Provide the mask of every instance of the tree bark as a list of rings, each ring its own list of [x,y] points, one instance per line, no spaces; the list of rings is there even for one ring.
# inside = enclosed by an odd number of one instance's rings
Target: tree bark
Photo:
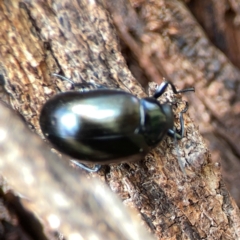
[[[56,160],[57,156],[42,154],[40,143],[33,144],[33,136],[18,129],[11,136],[11,125],[6,114],[1,116],[0,123],[9,138],[0,145],[4,150],[0,170],[10,183],[14,190],[21,193],[35,204],[35,211],[44,221],[49,223],[49,212],[61,217],[61,224],[58,230],[69,238],[75,231],[87,240],[94,232],[101,239],[151,239],[142,228],[124,228],[124,223],[134,224],[135,219],[130,223],[126,222],[129,214],[120,206],[117,211],[114,201],[108,202],[103,193],[98,195],[94,191],[99,188],[94,178],[105,182],[122,200],[127,205],[140,215],[146,228],[159,239],[240,239],[240,223],[238,207],[226,189],[221,176],[220,156],[237,157],[240,151],[237,141],[239,137],[238,107],[239,103],[239,72],[220,51],[211,44],[184,4],[179,1],[101,1],[43,1],[11,0],[0,3],[1,29],[0,28],[1,43],[0,48],[3,89],[7,94],[2,99],[7,100],[11,107],[20,113],[33,130],[41,135],[38,119],[42,105],[53,95],[70,88],[67,82],[60,81],[51,76],[52,73],[61,73],[75,82],[92,81],[114,88],[121,88],[141,98],[147,95],[143,88],[147,87],[146,81],[161,82],[164,76],[180,89],[193,85],[196,89],[196,94],[188,94],[190,108],[189,113],[199,125],[200,131],[211,138],[207,141],[217,143],[218,147],[212,154],[214,161],[198,129],[187,114],[184,115],[185,133],[184,138],[176,144],[171,138],[167,137],[141,161],[107,165],[97,174],[85,174],[81,171],[75,172],[66,166],[67,158]],[[66,199],[73,198],[74,203],[67,208],[72,214],[66,215],[56,203],[52,209],[48,206],[55,191],[63,194]],[[29,184],[30,180],[24,181],[24,168],[17,164],[19,158],[17,154],[9,154],[12,145],[13,150],[18,148],[22,155],[29,159],[24,165],[34,173],[36,185]],[[2,197],[8,205],[6,209],[15,211],[19,226],[23,225],[14,196],[3,190]],[[175,125],[179,126],[178,115],[185,103],[181,98],[176,98],[177,103],[174,112],[176,116]],[[101,202],[99,210],[90,206],[97,205],[86,192]],[[159,100],[173,99],[171,90]],[[31,238],[35,239],[27,226],[23,228]],[[118,212],[124,212],[120,222],[115,216]],[[133,76],[129,69],[140,79],[142,87]],[[79,218],[70,218],[76,209]],[[120,52],[118,36],[121,38],[122,52]],[[186,167],[183,172],[179,165],[179,161]],[[99,228],[102,222],[110,228]],[[92,221],[88,222],[86,215],[92,216]],[[23,135],[23,140],[13,137]],[[43,237],[52,238],[47,232]],[[91,180],[81,180],[86,176]],[[44,186],[49,186],[47,192]]]
[[[216,79],[225,79],[226,90],[220,95],[219,96],[229,94],[228,101],[225,102],[225,107],[227,110],[224,115],[215,117],[215,114],[210,111],[209,120],[212,125],[209,129],[210,124],[209,123],[201,121],[200,130],[206,141],[212,155],[212,160],[215,162],[221,160],[223,177],[227,187],[237,203],[240,207],[240,190],[238,186],[240,179],[239,173],[240,169],[239,152],[239,147],[237,143],[240,134],[239,131],[239,68],[239,58],[240,54],[239,41],[238,41],[240,33],[239,27],[240,11],[240,2],[234,1],[193,1],[189,2],[189,6],[195,16],[206,32],[211,41],[215,46],[226,54],[231,62],[228,61],[225,67],[214,75]],[[215,62],[216,64],[222,58],[216,53]],[[218,106],[214,106],[214,101],[211,105],[218,110]],[[218,100],[224,102],[226,99],[220,99]],[[230,92],[226,91],[230,88],[232,89]],[[231,63],[235,64],[234,68]],[[207,8],[211,11],[206,11]]]

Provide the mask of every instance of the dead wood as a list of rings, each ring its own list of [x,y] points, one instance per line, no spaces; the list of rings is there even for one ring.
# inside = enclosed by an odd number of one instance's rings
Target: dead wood
[[[212,94],[220,96],[218,102],[223,102],[226,110],[221,116],[216,115],[209,109],[209,117],[203,121],[200,117],[201,124],[200,130],[207,142],[214,162],[221,160],[223,177],[227,187],[237,203],[240,207],[240,190],[238,184],[240,177],[239,173],[240,169],[240,161],[238,140],[240,135],[239,130],[239,73],[240,61],[239,40],[240,32],[239,28],[240,10],[240,3],[237,1],[207,1],[189,1],[189,7],[193,12],[198,21],[203,27],[211,41],[218,48],[226,54],[229,59],[236,67],[228,64],[223,68],[219,64],[219,60],[222,55],[216,54],[213,62],[215,66],[219,65],[221,71],[217,71],[214,75],[214,80],[219,79],[225,79],[224,84],[226,85],[226,89],[222,88],[223,92],[218,92],[218,88],[214,93],[211,89]],[[215,106],[215,102],[211,102],[211,106],[217,110],[222,108],[219,104]],[[221,99],[224,95],[229,95],[229,97]],[[210,9],[210,11],[206,11],[205,9]]]
[[[206,124],[208,132],[213,129],[209,119],[214,120],[214,129],[220,132],[234,148],[235,152],[239,151],[237,140],[239,136],[231,122],[238,116],[230,107],[231,103],[236,111],[239,102],[236,93],[238,89],[238,72],[221,52],[214,48],[205,36],[203,31],[189,13],[184,4],[178,1],[134,1],[130,3],[126,1],[55,1],[50,2],[40,1],[12,1],[0,2],[1,30],[1,43],[0,47],[1,61],[1,72],[4,77],[4,89],[8,94],[12,108],[18,111],[36,132],[40,134],[38,119],[40,109],[46,100],[60,90],[64,91],[69,87],[67,83],[59,81],[50,76],[53,72],[61,73],[77,82],[86,81],[93,81],[113,87],[119,87],[140,97],[146,96],[146,93],[130,72],[120,51],[118,38],[113,23],[117,28],[119,36],[125,44],[125,55],[134,56],[138,65],[129,64],[134,69],[143,68],[142,75],[146,79],[160,83],[163,76],[174,82],[180,89],[186,86],[195,86],[196,94],[190,96],[190,114],[201,119],[200,131]],[[45,186],[51,186],[63,193],[70,185],[76,189],[65,193],[66,197],[77,198],[76,204],[82,204],[82,208],[72,204],[72,209],[78,211],[78,219],[72,230],[80,228],[79,233],[87,239],[89,235],[80,227],[87,223],[86,216],[80,215],[88,208],[83,204],[89,200],[84,193],[87,189],[94,191],[90,186],[94,184],[93,177],[103,179],[109,186],[127,205],[135,209],[141,216],[146,226],[159,239],[239,239],[239,210],[226,189],[222,180],[219,161],[213,162],[206,146],[196,127],[188,115],[185,115],[185,138],[178,142],[179,154],[176,146],[171,138],[167,138],[142,161],[135,163],[116,164],[103,168],[98,174],[88,175],[90,180],[77,185],[67,181],[64,175],[62,181],[68,184],[62,189],[54,180],[57,175],[47,169],[65,168],[67,177],[77,178],[77,174],[64,165],[64,161],[56,162],[56,157],[41,156],[41,147],[33,152],[27,148],[31,135],[24,140],[20,148],[23,155],[31,154],[33,163],[25,163],[29,166],[36,164],[35,171],[39,171],[39,175],[33,174],[35,181],[45,181]],[[14,172],[24,170],[18,164],[18,157],[4,152],[2,158],[10,159],[16,164],[8,170],[12,175],[4,171],[4,164],[9,168],[8,161],[2,161],[1,171],[3,176],[7,176],[15,191],[20,192],[34,202],[37,209],[48,212],[47,204],[42,207],[37,199],[48,201],[48,197],[52,195],[50,190],[46,195],[35,189],[36,196],[31,195],[32,187],[20,188],[23,179]],[[115,223],[114,215],[115,203],[110,203],[109,208],[110,213],[89,211],[94,222],[92,230],[101,239],[110,239],[107,235],[101,235],[100,231],[95,232],[96,222],[106,218]],[[144,234],[136,235],[137,231],[134,227],[129,234],[115,239],[148,239]],[[17,130],[11,138],[3,143],[9,151],[13,136],[25,134]],[[179,126],[178,114],[181,110],[182,99],[178,98],[179,107],[175,109],[177,126]],[[72,218],[60,214],[66,226],[71,225]],[[105,227],[105,234],[116,233],[116,226],[110,229]],[[178,156],[184,165],[186,173],[181,171],[178,162]],[[40,216],[47,222],[47,212]],[[69,236],[63,227],[58,230]],[[116,222],[121,227],[126,220]],[[58,206],[54,206],[52,212],[58,211]],[[45,180],[45,171],[50,174]],[[128,63],[135,63],[128,57]],[[170,93],[163,97],[172,97]],[[1,125],[4,129],[8,129],[6,125]],[[16,142],[21,142],[17,137]]]
[[[1,239],[37,239],[43,240],[52,239],[62,239],[61,234],[67,239],[89,239],[95,235],[102,239],[152,239],[146,231],[140,226],[138,217],[136,215],[126,211],[117,197],[113,195],[107,187],[102,183],[93,179],[89,181],[83,171],[77,171],[69,166],[69,159],[64,158],[60,158],[54,153],[47,146],[37,135],[32,133],[24,122],[12,111],[5,106],[1,104],[0,109],[1,113],[0,117],[1,135],[0,147],[1,151],[1,171],[7,182],[1,178],[1,202],[5,207],[0,209],[1,223],[3,229]],[[9,192],[9,189],[13,189],[16,193]],[[37,215],[40,219],[36,219],[33,214]],[[124,224],[119,224],[119,222],[124,222]]]

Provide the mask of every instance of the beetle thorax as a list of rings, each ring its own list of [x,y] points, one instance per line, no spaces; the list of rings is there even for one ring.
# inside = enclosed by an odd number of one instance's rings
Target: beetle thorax
[[[141,118],[144,119],[140,122],[142,122],[142,132],[149,146],[153,146],[155,145],[162,140],[165,135],[167,134],[168,130],[173,128],[173,119],[174,119],[171,105],[167,104],[160,104],[156,99],[152,98],[146,98],[141,100],[142,114]]]

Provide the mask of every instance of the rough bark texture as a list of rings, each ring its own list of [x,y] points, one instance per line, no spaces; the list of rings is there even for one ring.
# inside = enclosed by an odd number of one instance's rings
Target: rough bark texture
[[[58,230],[68,238],[77,233],[87,240],[94,233],[101,239],[149,239],[144,230],[140,231],[138,227],[127,227],[123,223],[134,225],[134,220],[129,223],[127,212],[110,200],[112,196],[100,193],[93,190],[103,191],[92,178],[97,178],[107,183],[113,192],[117,193],[124,203],[135,210],[140,214],[146,228],[152,232],[157,239],[240,239],[240,221],[238,208],[226,189],[221,177],[220,156],[230,159],[238,158],[240,151],[238,144],[240,124],[237,120],[239,113],[239,72],[220,51],[213,47],[183,3],[179,1],[109,1],[45,1],[9,0],[0,2],[0,49],[3,90],[8,94],[1,97],[21,114],[35,132],[41,135],[38,122],[39,112],[45,101],[59,91],[63,91],[71,86],[52,77],[51,73],[57,72],[71,78],[74,82],[93,81],[113,87],[119,87],[140,97],[146,96],[146,93],[130,72],[120,50],[117,35],[121,38],[123,53],[132,72],[141,79],[142,86],[146,87],[145,80],[160,83],[165,76],[181,89],[187,86],[195,86],[196,94],[189,94],[190,114],[195,120],[200,130],[210,137],[208,142],[217,144],[212,154],[214,162],[197,128],[187,114],[184,115],[185,136],[177,145],[168,137],[149,153],[143,161],[106,166],[97,174],[84,174],[80,171],[76,173],[66,166],[66,160],[57,160],[57,156],[42,154],[44,148],[38,139],[36,144],[33,136],[20,124],[20,129],[12,128],[18,124],[10,121],[13,117],[2,109],[0,123],[2,131],[7,137],[1,139],[0,146],[3,151],[0,168],[2,175],[7,178],[14,190],[32,201],[35,206],[33,211],[42,217],[46,234],[40,235],[38,239],[53,238],[50,232],[53,227],[48,217],[55,215],[62,221]],[[8,240],[6,223],[24,229],[26,237],[19,230],[19,239],[37,239],[29,229],[33,229],[21,217],[16,199],[3,188],[2,197],[5,203],[1,218],[3,237]],[[51,199],[55,192],[74,201],[64,209]],[[178,114],[184,106],[184,101],[177,97],[175,110],[176,118],[175,125],[179,126]],[[170,90],[159,100],[173,99]],[[185,167],[185,172],[180,171],[179,160]],[[122,211],[125,218],[114,218]],[[11,217],[6,217],[9,211],[16,213]],[[20,154],[22,162],[14,151]],[[88,176],[89,180],[81,179]]]
[[[76,171],[69,166],[69,159],[64,158],[60,159],[56,154],[53,154],[43,141],[29,130],[24,122],[5,106],[0,105],[1,142],[0,147],[3,158],[1,162],[1,171],[7,180],[7,184],[2,178],[1,183],[2,189],[0,193],[2,207],[0,212],[1,224],[1,239],[32,239],[37,240],[58,239],[62,239],[61,234],[68,239],[90,239],[93,235],[97,235],[99,239],[152,239],[150,235],[139,225],[139,220],[136,214],[131,214],[124,209],[121,202],[112,194],[108,188],[101,183],[94,180],[89,181],[84,173],[80,171]],[[7,191],[10,183],[10,187],[21,197],[17,198],[12,192]],[[35,218],[33,213],[39,215],[41,220]],[[117,224],[123,222],[126,224]]]
[[[189,2],[189,6],[192,11],[203,27],[211,41],[222,51],[225,53],[233,64],[239,68],[229,66],[229,62],[224,62],[224,69],[219,63],[221,58],[218,53],[214,59],[213,63],[220,68],[221,71],[217,70],[213,80],[220,79],[225,79],[225,89],[218,89],[222,92],[213,92],[214,88],[213,86],[211,92],[218,97],[218,102],[223,102],[224,106],[222,108],[226,109],[221,115],[217,114],[214,114],[217,109],[218,112],[222,107],[215,104],[215,102],[210,103],[211,105],[208,118],[204,121],[200,119],[201,124],[200,130],[206,140],[211,152],[213,161],[216,162],[221,158],[223,177],[229,190],[239,206],[240,206],[240,189],[238,185],[240,178],[239,172],[240,172],[239,138],[240,134],[239,127],[239,71],[240,63],[239,58],[240,54],[239,41],[240,31],[239,27],[240,11],[240,2],[232,0],[234,1],[193,1]],[[228,96],[227,99],[221,96]],[[231,91],[227,92],[230,87]],[[204,10],[208,8],[208,12]],[[211,109],[216,109],[213,112]],[[197,119],[198,115],[194,118]]]

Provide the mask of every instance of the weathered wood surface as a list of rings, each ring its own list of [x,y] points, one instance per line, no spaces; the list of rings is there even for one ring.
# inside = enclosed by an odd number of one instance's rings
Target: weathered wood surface
[[[64,91],[70,87],[68,83],[60,81],[50,76],[54,72],[61,73],[77,82],[82,79],[121,88],[140,97],[146,96],[146,93],[130,72],[120,50],[117,34],[126,45],[125,54],[134,72],[134,61],[130,57],[134,54],[137,64],[144,70],[137,75],[160,84],[163,76],[174,82],[181,89],[187,86],[195,86],[196,94],[188,94],[191,116],[199,120],[200,130],[221,132],[233,147],[235,153],[239,151],[237,126],[230,123],[237,118],[239,72],[231,64],[223,54],[211,45],[198,25],[181,1],[137,1],[133,2],[117,1],[96,2],[92,1],[12,1],[0,2],[0,40],[1,71],[5,81],[4,90],[8,93],[10,105],[24,117],[34,131],[41,135],[38,123],[39,111],[46,100],[60,90]],[[88,175],[89,180],[74,186],[75,191],[67,197],[83,193],[83,197],[78,198],[76,203],[83,205],[75,211],[87,211],[83,203],[89,201],[83,192],[94,184],[93,177],[106,182],[110,187],[130,208],[134,208],[141,216],[145,226],[159,239],[240,239],[239,209],[227,191],[222,180],[220,164],[212,161],[210,153],[192,120],[186,113],[184,117],[186,130],[185,137],[178,143],[179,151],[171,138],[167,138],[142,161],[136,163],[118,164],[104,167],[98,174]],[[2,154],[0,170],[16,191],[33,201],[35,211],[47,222],[49,199],[39,190],[28,187],[26,179],[20,177],[24,170],[18,163],[16,155]],[[40,175],[34,174],[39,182],[48,168],[55,169],[56,163],[55,157],[50,157],[47,162],[36,150],[36,157],[47,169],[36,168]],[[109,204],[109,210],[113,209],[112,213],[92,211],[92,218],[101,222],[101,218],[116,221],[112,218],[116,213],[114,204]],[[123,234],[122,239],[148,239],[144,234],[137,235],[137,227],[130,230],[130,236]],[[45,186],[62,189],[56,184],[57,174],[49,174]],[[22,155],[34,154],[27,147],[31,142],[31,134],[21,146]],[[59,231],[69,236],[65,227],[72,223],[70,218],[65,217]],[[96,229],[93,223],[94,228],[78,232],[87,239]],[[179,126],[178,115],[182,106],[182,99],[178,98],[179,103],[176,109],[176,125]],[[9,141],[2,141],[0,146],[11,150],[11,141],[9,137]],[[72,172],[59,160],[60,169],[66,167],[66,175],[70,176]],[[179,168],[178,157],[185,166],[185,174]],[[119,229],[127,230],[122,227],[125,221],[118,221]],[[40,206],[36,199],[40,198],[45,205]],[[172,97],[169,92],[161,100]],[[38,192],[39,196],[32,196],[30,192]],[[79,227],[85,219],[79,217]],[[100,232],[96,232],[101,240],[103,238]],[[223,145],[226,153],[231,151]],[[18,130],[15,135],[24,134]],[[19,188],[25,182],[26,188]],[[56,205],[51,211],[58,211]],[[5,125],[1,125],[5,129],[10,129]],[[113,226],[113,233],[117,232]],[[106,10],[111,13],[111,18]]]
[[[240,12],[240,1],[216,1],[212,0],[208,1],[202,0],[204,1],[190,1],[189,6],[195,16],[206,32],[211,42],[227,55],[229,59],[236,67],[229,65],[229,61],[221,63],[222,55],[217,51],[213,60],[214,65],[218,68],[220,67],[220,71],[216,69],[213,80],[220,79],[224,79],[224,84],[226,85],[226,89],[222,88],[218,90],[218,85],[213,86],[209,91],[217,97],[218,95],[218,102],[223,102],[224,106],[215,106],[215,102],[211,103],[211,108],[207,117],[206,119],[200,118],[200,130],[205,139],[206,139],[214,162],[221,160],[223,177],[228,188],[239,206],[240,206],[240,189],[238,185],[240,178],[240,160],[238,139],[240,135],[239,130],[239,78],[240,56],[239,40],[240,32],[239,26]],[[220,115],[211,110],[211,109],[220,110],[222,108],[226,110]],[[207,8],[211,11],[206,11]],[[228,90],[230,87],[231,91]]]

